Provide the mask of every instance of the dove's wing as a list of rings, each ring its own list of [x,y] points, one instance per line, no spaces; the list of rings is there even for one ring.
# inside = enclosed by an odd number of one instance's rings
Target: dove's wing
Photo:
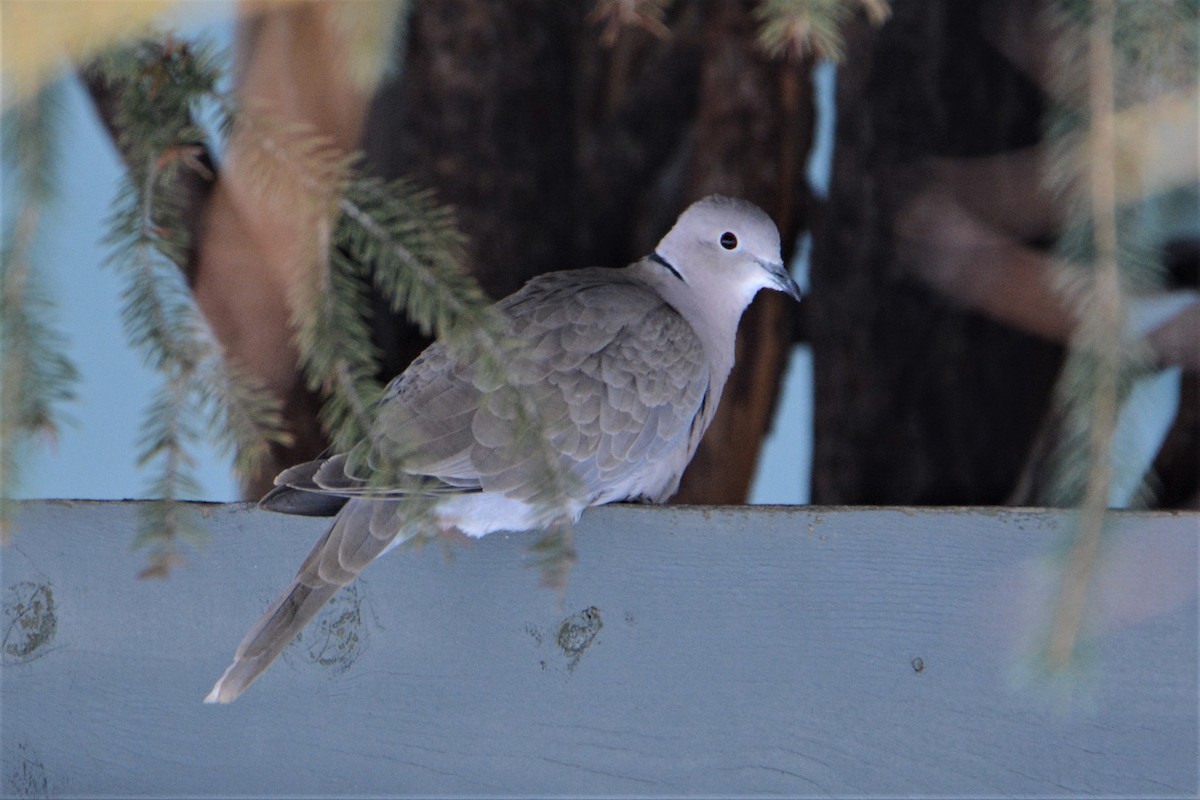
[[[799,289],[782,263],[778,230],[765,212],[743,201],[713,196],[691,205],[648,257],[623,270],[591,269],[543,275],[497,306],[517,347],[508,351],[503,376],[491,374],[478,359],[461,358],[439,343],[432,346],[385,390],[370,435],[347,453],[297,466],[282,473],[263,505],[295,513],[326,513],[345,503],[331,529],[313,549],[294,580],[245,637],[234,661],[210,693],[210,702],[230,702],[251,683],[340,586],[350,582],[366,564],[426,525],[453,525],[473,534],[543,525],[539,509],[555,500],[551,487],[565,482],[572,510],[629,497],[663,501],[673,493],[711,418],[734,359],[736,330],[741,314],[760,288],[775,288],[799,298]],[[525,424],[534,415],[546,439],[529,437],[539,426]],[[564,482],[546,480],[551,474],[565,476]]]
[[[318,514],[345,501],[332,528],[314,547],[293,580],[246,635],[228,669],[206,698],[208,702],[231,702],[258,677],[339,588],[351,582],[367,564],[432,521],[412,511],[409,485],[397,485],[394,493],[372,481],[372,467],[401,460],[406,471],[425,479],[422,491],[437,495],[481,492],[533,505],[555,499],[546,495],[545,469],[559,469],[573,476],[579,507],[640,496],[659,501],[672,494],[702,432],[710,375],[701,344],[690,326],[650,288],[618,270],[582,270],[541,276],[499,306],[508,320],[508,333],[521,343],[507,367],[513,386],[484,375],[477,361],[455,361],[446,346],[434,343],[385,391],[370,438],[350,452],[292,467],[277,478],[278,487],[262,501],[268,508]],[[554,463],[547,465],[537,446],[520,433],[520,392],[542,422]],[[493,502],[469,513],[494,515]]]
[[[478,361],[456,361],[445,344],[433,344],[385,390],[370,438],[350,453],[295,467],[279,475],[278,484],[309,492],[351,495],[386,492],[387,487],[372,483],[373,471],[384,464],[402,464],[405,472],[436,481],[423,486],[429,492],[487,491],[530,503],[545,499],[544,471],[549,465],[573,476],[583,505],[639,496],[660,501],[673,491],[701,432],[695,424],[709,389],[709,371],[702,344],[688,323],[652,289],[623,270],[589,269],[543,275],[500,304],[510,335],[519,342],[507,367],[512,386],[482,373]],[[546,465],[536,446],[521,436],[519,415],[524,407],[535,409],[557,464]],[[397,485],[397,493],[412,489]]]

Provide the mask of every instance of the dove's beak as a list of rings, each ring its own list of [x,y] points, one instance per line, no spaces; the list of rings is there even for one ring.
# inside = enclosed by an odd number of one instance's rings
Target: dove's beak
[[[772,282],[772,287],[787,294],[799,302],[802,296],[801,289],[789,273],[785,264],[759,261],[760,264],[770,277]]]

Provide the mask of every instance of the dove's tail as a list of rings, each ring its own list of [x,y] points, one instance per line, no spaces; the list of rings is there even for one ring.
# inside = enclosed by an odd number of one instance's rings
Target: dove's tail
[[[291,641],[341,588],[353,581],[365,566],[388,549],[396,538],[396,527],[385,524],[388,501],[369,503],[353,499],[347,504],[324,537],[314,546],[291,583],[254,624],[238,647],[233,661],[205,698],[205,703],[230,703],[246,690],[271,664]]]
[[[322,582],[315,586],[306,585],[298,575],[252,628],[238,647],[234,660],[204,699],[205,703],[230,703],[248,688],[270,665],[290,642],[337,592],[342,585]]]

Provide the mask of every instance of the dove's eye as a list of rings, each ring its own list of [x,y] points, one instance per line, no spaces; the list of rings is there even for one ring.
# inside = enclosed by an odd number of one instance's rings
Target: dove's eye
[[[727,231],[721,234],[719,241],[721,245],[724,249],[731,250],[735,249],[739,243],[736,235],[729,231]]]

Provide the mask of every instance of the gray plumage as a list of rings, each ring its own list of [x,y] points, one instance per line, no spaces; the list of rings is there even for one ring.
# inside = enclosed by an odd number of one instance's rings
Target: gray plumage
[[[338,589],[350,583],[372,560],[416,534],[454,527],[469,535],[543,527],[565,509],[550,507],[543,456],[517,435],[515,392],[523,392],[536,409],[553,458],[571,491],[567,512],[577,517],[585,507],[634,498],[662,503],[673,494],[713,415],[733,362],[736,329],[742,313],[760,288],[775,288],[799,298],[799,290],[782,265],[778,232],[766,213],[743,201],[711,195],[689,207],[651,255],[623,269],[590,268],[542,275],[497,305],[509,335],[520,344],[507,366],[507,385],[483,374],[474,360],[458,360],[444,344],[434,343],[385,389],[369,436],[350,451],[286,469],[260,505],[286,513],[338,515],[331,528],[309,553],[292,583],[252,627],[205,702],[231,702],[255,680]],[[380,486],[374,468],[402,463],[404,472],[422,479],[418,498],[408,483]]]

